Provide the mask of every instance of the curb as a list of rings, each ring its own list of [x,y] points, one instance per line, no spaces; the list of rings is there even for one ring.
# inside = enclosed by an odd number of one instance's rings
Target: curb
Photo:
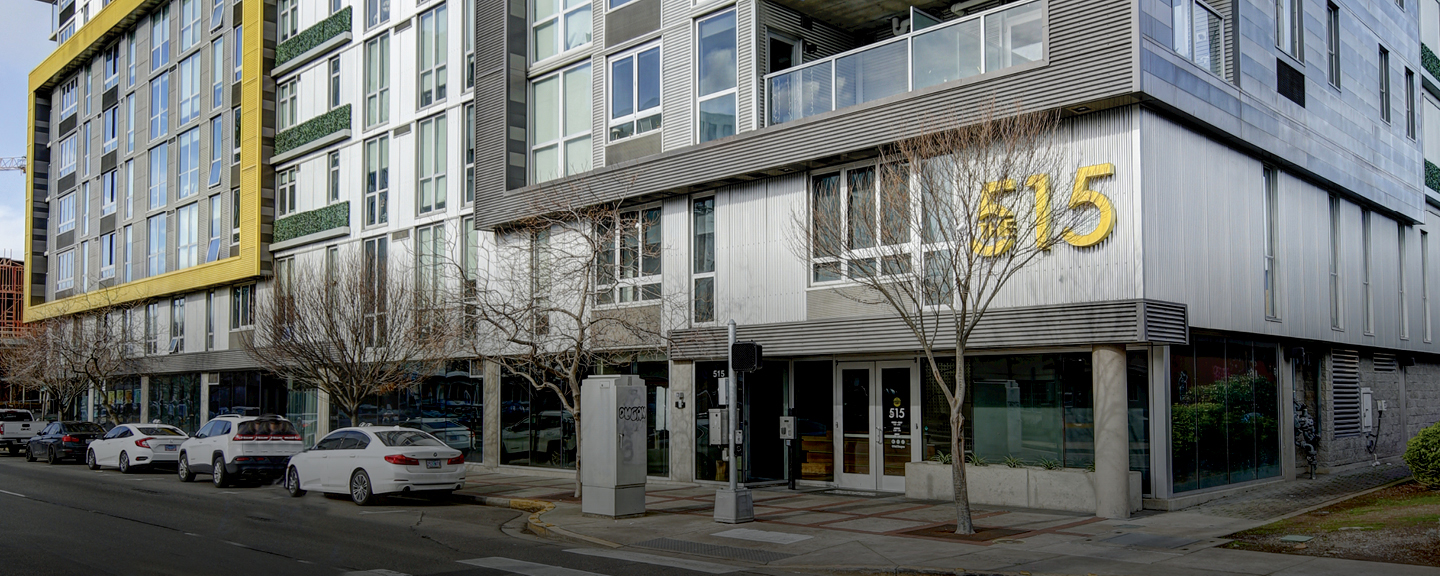
[[[624,545],[576,533],[542,520],[540,516],[555,509],[556,504],[548,501],[530,499],[508,498],[458,494],[477,504],[488,506],[506,508],[529,512],[524,529],[532,534],[546,538],[600,546],[608,548],[620,548]]]
[[[906,566],[799,566],[786,565],[773,567],[793,571],[846,576],[1042,576],[1049,573],[1034,573],[1026,571],[1016,572],[970,571],[960,568],[949,570],[930,568]]]

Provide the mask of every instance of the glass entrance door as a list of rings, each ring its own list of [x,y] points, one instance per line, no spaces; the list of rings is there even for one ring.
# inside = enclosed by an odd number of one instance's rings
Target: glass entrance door
[[[838,400],[836,428],[841,431],[836,440],[836,452],[841,456],[836,482],[843,488],[904,492],[904,464],[919,458],[918,444],[915,440],[918,424],[913,415],[917,413],[918,382],[914,361],[894,362],[851,362],[837,364],[836,396]]]

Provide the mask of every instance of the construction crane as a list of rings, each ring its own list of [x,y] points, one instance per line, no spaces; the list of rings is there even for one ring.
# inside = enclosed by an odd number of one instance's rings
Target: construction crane
[[[19,157],[0,157],[0,171],[25,171],[27,166],[26,157],[23,156]]]

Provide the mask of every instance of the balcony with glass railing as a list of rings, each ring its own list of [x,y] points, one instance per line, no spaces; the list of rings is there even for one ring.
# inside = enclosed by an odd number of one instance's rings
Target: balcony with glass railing
[[[1045,56],[1042,0],[1032,0],[998,8],[946,22],[914,17],[912,31],[901,36],[765,76],[766,118],[769,125],[779,124],[924,88],[1042,60]]]

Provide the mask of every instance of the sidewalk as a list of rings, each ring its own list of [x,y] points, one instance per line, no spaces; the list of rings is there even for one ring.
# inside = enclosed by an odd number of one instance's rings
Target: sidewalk
[[[573,493],[573,480],[490,473],[472,475],[463,493],[488,503],[531,511],[530,530],[546,537],[604,547],[699,556],[745,566],[809,572],[846,573],[906,572],[1031,574],[1224,576],[1243,575],[1440,575],[1436,568],[1221,549],[1224,535],[1264,524],[1274,516],[1247,518],[1235,511],[1276,508],[1301,510],[1315,497],[1297,495],[1323,493],[1327,502],[1340,486],[1355,487],[1382,481],[1393,473],[1359,470],[1374,477],[1337,476],[1282,484],[1221,500],[1194,509],[1169,513],[1143,512],[1127,520],[1109,520],[1060,512],[982,507],[975,510],[974,521],[981,532],[974,540],[961,540],[942,529],[953,522],[953,504],[837,490],[766,488],[754,489],[756,522],[737,526],[712,522],[714,489],[686,484],[651,483],[647,490],[647,516],[617,521],[583,516]],[[1268,506],[1272,500],[1286,505]]]

